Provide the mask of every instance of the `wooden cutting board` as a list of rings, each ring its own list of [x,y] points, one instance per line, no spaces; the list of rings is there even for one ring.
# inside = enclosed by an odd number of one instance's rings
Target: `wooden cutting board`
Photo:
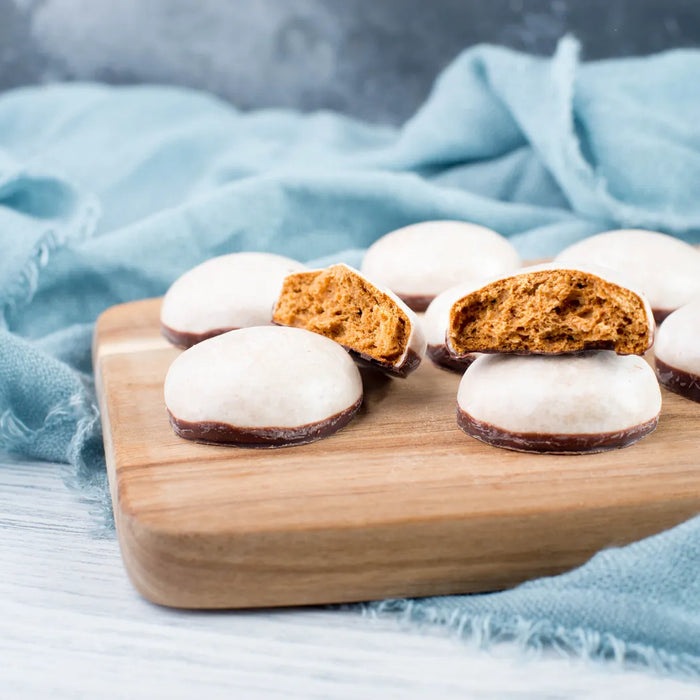
[[[229,608],[310,604],[497,590],[577,566],[601,548],[624,544],[668,528],[700,512],[700,405],[666,392],[658,431],[630,448],[589,456],[528,455],[489,447],[463,434],[455,424],[455,403],[459,377],[426,363],[407,379],[388,379],[376,374],[365,374],[365,404],[354,421],[338,434],[314,444],[273,450],[255,450],[190,443],[175,436],[169,425],[161,390],[169,364],[180,353],[160,337],[158,298],[111,307],[98,319],[94,343],[94,363],[117,531],[126,568],[136,588],[149,600],[172,607]]]

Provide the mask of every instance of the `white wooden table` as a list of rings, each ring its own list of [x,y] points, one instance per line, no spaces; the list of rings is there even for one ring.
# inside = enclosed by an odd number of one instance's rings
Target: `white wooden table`
[[[95,520],[77,494],[68,491],[60,480],[58,465],[21,463],[0,456],[0,698],[275,698],[526,698],[700,698],[700,686],[581,660],[525,655],[506,645],[487,652],[436,631],[422,632],[393,621],[367,619],[354,612],[313,609],[245,612],[184,612],[155,607],[139,597],[125,577],[115,536],[96,537]]]

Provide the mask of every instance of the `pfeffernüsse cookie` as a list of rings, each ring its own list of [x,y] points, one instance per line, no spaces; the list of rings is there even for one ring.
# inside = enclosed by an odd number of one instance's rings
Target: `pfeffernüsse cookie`
[[[700,296],[695,301],[683,306],[669,315],[659,329],[654,348],[656,363],[656,372],[660,383],[668,389],[700,403]]]
[[[348,424],[361,405],[363,394],[362,382],[357,366],[341,346],[322,336],[301,329],[270,326],[261,326],[232,331],[204,341],[183,352],[172,364],[165,379],[164,392],[165,402],[174,431],[181,437],[197,441],[230,444],[247,447],[276,447],[309,443],[332,434]]]
[[[521,451],[559,453],[589,453],[628,446],[652,432],[656,427],[661,406],[661,394],[653,371],[643,358],[636,356],[619,356],[607,350],[585,354],[552,356],[482,355],[465,372],[458,390],[457,422],[460,428],[469,435],[494,446]]]
[[[271,323],[272,308],[280,291],[284,277],[290,273],[307,269],[304,265],[292,259],[268,253],[246,252],[219,256],[206,261],[185,273],[173,283],[164,297],[161,312],[161,327],[163,335],[172,343],[180,347],[189,347],[203,340],[234,329]]]
[[[477,279],[508,273],[521,266],[519,255],[506,238],[486,227],[459,221],[439,220],[417,223],[391,232],[377,240],[366,252],[361,269],[362,273],[380,285],[390,289],[415,311],[424,311],[432,300],[441,292],[459,283],[472,282]]]
[[[425,340],[415,314],[399,299],[389,291],[376,286],[356,270],[344,264],[337,264],[323,269],[291,274],[285,278],[281,292],[273,313],[273,321],[281,325],[302,328],[325,336],[337,342],[362,360],[390,374],[403,377],[417,368],[425,352]]]

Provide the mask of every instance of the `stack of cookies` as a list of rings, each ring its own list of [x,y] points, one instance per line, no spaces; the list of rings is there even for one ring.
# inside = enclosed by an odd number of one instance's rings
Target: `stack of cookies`
[[[454,361],[470,361],[458,391],[457,422],[464,432],[491,445],[525,451],[565,453],[572,452],[595,452],[629,445],[656,429],[662,400],[654,372],[641,356],[652,346],[655,326],[652,311],[643,294],[610,270],[586,265],[556,263],[521,269],[516,273],[449,292],[454,299],[445,316],[444,354]]]
[[[164,396],[172,427],[178,436],[197,441],[251,447],[276,447],[303,444],[327,437],[348,424],[361,406],[364,390],[358,366],[369,365],[389,375],[403,378],[415,371],[425,353],[425,341],[415,313],[389,290],[374,284],[357,270],[342,264],[311,271],[297,261],[265,253],[237,253],[208,260],[180,277],[167,292],[161,310],[162,334],[173,344],[186,349],[172,364],[165,379]]]
[[[597,257],[634,268],[635,279],[643,277],[646,285],[659,289],[656,314],[661,315],[677,297],[665,289],[675,283],[668,269],[649,273],[652,257],[681,271],[683,293],[691,293],[692,268],[698,273],[696,250],[670,237],[648,232],[619,232],[589,239],[580,253],[584,264],[572,263],[578,250],[562,251],[562,262],[522,269],[516,252],[502,236],[481,227],[453,222],[429,222],[405,228],[383,237],[369,249],[362,268],[384,278],[397,293],[406,292],[406,302],[429,300],[423,321],[428,356],[437,366],[464,374],[458,393],[457,422],[464,432],[490,444],[517,450],[543,452],[592,452],[626,446],[655,430],[662,402],[658,384],[650,366],[641,358],[653,343],[655,324],[653,311],[638,285],[610,269],[587,263]],[[689,262],[678,262],[684,254]]]
[[[661,325],[654,348],[656,372],[660,383],[668,389],[689,399],[700,402],[700,249],[671,236],[653,231],[627,229],[605,232],[586,239],[563,250],[555,260],[565,262],[574,261],[604,264],[628,271],[642,287],[652,307],[656,321]]]

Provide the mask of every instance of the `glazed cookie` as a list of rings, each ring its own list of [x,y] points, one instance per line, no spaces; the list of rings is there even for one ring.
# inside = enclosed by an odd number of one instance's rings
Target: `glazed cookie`
[[[425,352],[425,340],[415,315],[405,304],[389,291],[380,289],[357,271],[344,264],[338,264],[323,269],[291,274],[285,280],[273,314],[273,321],[280,325],[301,328],[323,335],[337,342],[362,360],[390,374],[404,377],[417,368]]]
[[[355,364],[343,348],[324,337],[300,329],[260,326],[230,332],[202,342],[182,353],[172,364],[165,379],[164,392],[165,402],[174,431],[181,437],[202,442],[225,443],[249,447],[276,447],[308,443],[333,434],[349,423],[361,404],[363,393],[361,377]]]
[[[462,282],[471,282],[476,279],[504,274],[515,270],[522,265],[518,254],[506,238],[485,227],[460,221],[445,220],[424,222],[407,226],[387,234],[379,239],[367,250],[361,267],[362,273],[379,284],[390,289],[415,311],[423,311],[438,294],[452,286]]]
[[[668,389],[700,403],[700,296],[696,300],[680,308],[668,316],[660,328],[654,348],[657,375],[660,383]]]
[[[700,295],[700,251],[679,239],[665,234],[643,230],[630,229],[605,232],[583,240],[561,251],[554,260],[562,262],[589,263],[604,265],[627,273],[636,280],[650,302],[658,324],[674,310]]]
[[[431,302],[421,320],[427,344],[426,353],[427,357],[438,367],[462,373],[475,360],[478,355],[474,353],[468,354],[461,358],[457,358],[451,355],[446,345],[446,332],[448,325],[451,306],[464,294],[464,285],[458,285],[442,292]]]
[[[656,428],[661,405],[661,394],[653,371],[643,358],[635,356],[622,357],[610,352],[600,351],[585,354],[549,357],[502,355],[480,356],[464,374],[458,392],[457,421],[460,428],[468,434],[491,445],[520,451],[560,453],[589,453],[628,446],[651,432]]]
[[[532,354],[558,354],[597,349],[610,349],[619,354],[642,354],[653,344],[654,320],[650,306],[640,291],[631,289],[619,273],[599,267],[550,263],[522,269],[515,274],[478,285],[455,302],[451,308],[447,333],[447,348],[456,357],[463,357],[470,352]]]
[[[268,253],[248,252],[231,254],[212,258],[185,273],[173,283],[164,297],[161,312],[161,327],[163,335],[172,343],[180,347],[189,347],[203,340],[237,328],[270,324],[272,309],[281,288],[284,277],[290,273],[307,269],[303,264],[288,258]]]

